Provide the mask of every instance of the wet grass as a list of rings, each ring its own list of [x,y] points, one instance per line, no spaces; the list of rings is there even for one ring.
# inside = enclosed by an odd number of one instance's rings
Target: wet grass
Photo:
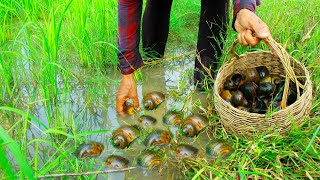
[[[27,177],[29,179],[51,173],[80,172],[97,170],[96,165],[101,163],[94,159],[80,161],[73,156],[74,149],[89,136],[108,132],[108,129],[99,131],[81,132],[76,125],[85,117],[87,111],[94,111],[94,106],[100,105],[107,109],[105,102],[115,100],[107,95],[116,89],[119,80],[112,75],[117,67],[116,49],[117,21],[116,17],[117,1],[113,0],[55,0],[9,0],[0,2],[0,82],[1,86],[0,95],[0,142],[1,146],[0,175],[1,179],[11,179]],[[235,151],[228,159],[210,164],[203,160],[194,161],[194,170],[184,173],[191,179],[217,177],[224,179],[245,178],[260,179],[315,179],[320,177],[319,137],[320,101],[319,97],[320,71],[320,4],[320,0],[306,1],[291,0],[285,1],[268,0],[263,2],[256,12],[269,26],[274,39],[282,44],[295,59],[305,63],[311,73],[314,86],[314,97],[311,115],[300,127],[295,127],[284,136],[274,133],[258,135],[251,139],[239,138],[224,131],[217,116],[211,115],[213,137],[227,139],[234,145]],[[196,45],[197,29],[200,6],[200,2],[192,0],[176,0],[173,5],[168,48],[194,49]],[[228,27],[228,36],[224,52],[226,52],[237,35],[232,29]],[[73,107],[79,103],[74,97],[77,88],[84,89],[80,95],[84,105],[78,107],[76,113]],[[268,48],[262,42],[256,48],[237,47],[236,51],[240,54],[247,51]],[[205,106],[198,103],[194,106],[201,106],[206,110],[213,106]],[[185,79],[193,74],[186,72]],[[94,175],[84,176],[90,180]],[[182,88],[188,88],[182,82]],[[143,72],[136,76],[143,77]]]

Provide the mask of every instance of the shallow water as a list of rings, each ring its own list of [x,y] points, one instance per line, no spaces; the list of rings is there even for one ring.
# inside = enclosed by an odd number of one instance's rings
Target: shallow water
[[[74,83],[74,87],[71,90],[71,97],[67,98],[66,102],[59,102],[60,111],[65,112],[62,117],[66,119],[67,124],[63,125],[67,127],[76,126],[74,128],[77,133],[82,133],[100,130],[109,130],[108,132],[89,135],[85,138],[87,142],[91,141],[100,142],[105,148],[101,155],[94,160],[96,170],[104,170],[103,162],[108,155],[115,154],[122,155],[130,160],[130,166],[136,166],[135,158],[145,147],[143,144],[143,137],[139,138],[131,144],[130,148],[124,150],[116,149],[111,145],[110,140],[113,131],[122,125],[127,124],[138,124],[137,120],[139,116],[145,114],[150,115],[156,118],[157,122],[153,129],[169,129],[174,136],[170,145],[162,149],[166,152],[166,160],[160,170],[149,170],[137,168],[128,172],[121,172],[98,175],[96,179],[171,179],[182,178],[178,163],[171,163],[177,160],[172,154],[172,148],[170,147],[182,142],[194,145],[199,148],[201,157],[204,157],[204,147],[209,138],[205,131],[196,138],[190,138],[176,137],[178,128],[173,127],[169,128],[162,124],[162,118],[165,113],[170,110],[175,110],[182,111],[185,117],[200,110],[194,107],[195,102],[200,100],[203,106],[208,103],[207,94],[203,93],[197,93],[193,84],[194,54],[190,54],[176,59],[164,59],[163,62],[155,65],[147,65],[142,68],[143,78],[145,79],[137,81],[138,96],[140,103],[140,107],[142,107],[142,100],[144,95],[150,92],[157,91],[166,94],[166,101],[159,106],[156,110],[151,111],[147,111],[142,108],[134,115],[129,117],[123,118],[117,115],[115,107],[115,96],[117,92],[118,83],[111,83],[107,84],[104,90],[97,91],[94,95],[88,93],[90,87]],[[43,105],[44,102],[39,101],[32,110],[34,115],[39,119],[47,126],[50,126],[46,119],[46,110]],[[47,160],[45,156],[52,153],[49,146],[39,143],[39,167],[43,166]],[[30,126],[28,133],[28,139],[41,138],[43,135],[37,126]],[[29,145],[27,155],[30,159],[34,159],[35,146]],[[110,78],[114,81],[120,81],[120,72],[110,72]],[[22,90],[26,95],[33,91],[30,87],[24,87]],[[185,53],[185,51],[178,50],[174,52],[170,52],[173,56]],[[86,69],[79,69],[79,75],[86,75]],[[29,68],[28,63],[25,66],[27,73]],[[25,101],[28,102],[28,96],[25,97]],[[68,130],[62,129],[71,134]],[[79,162],[83,161],[80,158]],[[74,121],[67,120],[74,119]]]

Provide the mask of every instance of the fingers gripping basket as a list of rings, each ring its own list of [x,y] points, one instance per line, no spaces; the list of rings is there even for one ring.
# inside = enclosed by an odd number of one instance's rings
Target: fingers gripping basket
[[[221,119],[223,125],[227,130],[232,132],[238,136],[244,136],[249,137],[261,132],[270,131],[279,131],[283,133],[290,129],[292,124],[300,125],[308,115],[309,115],[312,103],[312,85],[309,73],[303,64],[292,58],[288,54],[282,46],[274,41],[272,38],[266,38],[264,41],[273,51],[277,56],[273,55],[271,52],[265,51],[259,51],[247,53],[240,56],[235,55],[220,68],[215,82],[214,91],[215,107],[217,112]],[[303,93],[297,97],[297,100],[291,105],[271,114],[270,113],[264,114],[250,113],[236,108],[221,98],[220,94],[223,89],[224,82],[226,81],[227,77],[235,73],[238,73],[248,68],[254,68],[260,66],[264,66],[268,68],[272,74],[276,74],[285,77],[285,84],[284,88],[283,99],[287,99],[290,80],[303,89]],[[231,50],[233,55],[235,42]],[[296,91],[300,91],[298,87]]]

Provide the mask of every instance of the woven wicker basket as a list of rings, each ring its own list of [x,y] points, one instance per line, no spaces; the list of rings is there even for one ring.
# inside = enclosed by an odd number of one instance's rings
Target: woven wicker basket
[[[311,109],[312,101],[312,84],[309,73],[303,64],[292,58],[288,54],[282,46],[274,41],[271,37],[263,40],[273,51],[277,56],[268,51],[259,51],[247,53],[240,56],[235,55],[234,48],[235,42],[230,51],[234,55],[230,60],[225,62],[223,66],[219,70],[215,83],[214,90],[215,107],[218,115],[220,116],[222,123],[225,128],[238,136],[242,136],[249,137],[257,134],[258,133],[269,131],[279,131],[283,133],[290,129],[292,124],[300,125],[309,114]],[[251,113],[243,111],[234,107],[221,98],[220,94],[223,89],[223,85],[227,78],[229,76],[234,73],[238,73],[248,68],[258,67],[259,66],[265,66],[269,69],[271,74],[276,74],[285,77],[285,84],[283,96],[286,100],[290,81],[294,82],[304,90],[302,94],[297,99],[293,104],[278,111],[271,114],[270,113],[264,114]]]

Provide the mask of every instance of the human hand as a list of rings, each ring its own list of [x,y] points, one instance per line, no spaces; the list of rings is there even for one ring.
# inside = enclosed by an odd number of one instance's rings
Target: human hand
[[[119,115],[124,116],[126,115],[124,111],[124,103],[125,103],[127,99],[131,99],[133,102],[134,108],[137,109],[139,108],[139,103],[137,94],[137,90],[136,83],[134,79],[133,72],[132,74],[124,75],[122,75],[122,79],[120,83],[118,91],[116,97],[116,109],[119,114]]]
[[[238,13],[236,17],[236,20],[234,25],[236,30],[238,33],[238,39],[239,43],[244,45],[247,46],[247,45],[254,46],[259,43],[260,40],[268,37],[271,36],[268,26],[256,15],[251,11],[247,9],[241,9]]]

